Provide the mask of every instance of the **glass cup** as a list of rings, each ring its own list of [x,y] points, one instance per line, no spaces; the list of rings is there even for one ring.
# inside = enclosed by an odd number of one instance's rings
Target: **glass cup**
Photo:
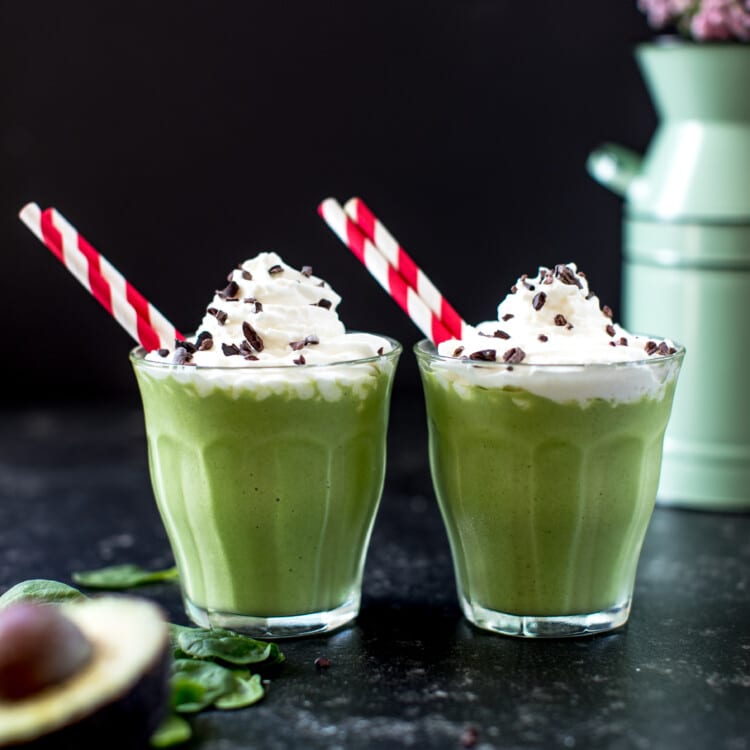
[[[380,356],[332,364],[295,366],[206,367],[148,362],[140,346],[130,353],[143,404],[153,492],[175,556],[186,613],[197,625],[225,627],[259,637],[282,638],[326,632],[342,626],[358,615],[365,554],[384,483],[388,414],[393,378],[401,350],[399,343],[386,337],[393,349]]]
[[[481,628],[513,636],[578,636],[613,630],[628,620],[639,555],[654,506],[662,455],[662,444],[684,351],[680,346],[674,355],[627,363],[579,365],[534,365],[471,361],[438,355],[433,345],[424,339],[415,346],[426,401],[431,474],[451,548],[460,605],[468,621]]]

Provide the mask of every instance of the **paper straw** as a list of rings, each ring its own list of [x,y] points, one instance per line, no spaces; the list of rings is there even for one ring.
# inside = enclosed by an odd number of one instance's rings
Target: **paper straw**
[[[450,304],[389,231],[360,198],[354,197],[345,204],[344,209],[347,214],[358,226],[363,233],[399,272],[425,303],[438,317],[455,338],[461,339],[467,331],[468,325]]]
[[[37,204],[29,203],[21,210],[19,217],[37,237],[63,264],[71,273],[117,321],[133,339],[149,350],[161,348],[172,348],[176,339],[184,339],[183,335],[152,305],[99,253],[54,209],[41,210]]]
[[[328,198],[319,205],[318,212],[332,230],[360,261],[383,288],[407,314],[424,335],[437,344],[455,337],[407,281],[349,217],[339,203],[334,198]]]

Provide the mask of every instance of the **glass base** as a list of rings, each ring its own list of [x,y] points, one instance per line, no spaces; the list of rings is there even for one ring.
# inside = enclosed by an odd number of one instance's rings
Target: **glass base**
[[[606,632],[623,626],[628,620],[631,604],[630,597],[620,604],[599,612],[553,616],[518,615],[491,610],[469,602],[460,596],[461,607],[466,618],[477,627],[505,635],[520,637],[539,638],[562,638],[588,636]]]
[[[360,607],[360,596],[346,601],[343,605],[331,610],[287,616],[263,617],[230,613],[203,608],[184,597],[185,611],[192,622],[203,628],[220,627],[254,637],[265,639],[279,639],[322,634],[335,630],[352,621],[358,615]]]

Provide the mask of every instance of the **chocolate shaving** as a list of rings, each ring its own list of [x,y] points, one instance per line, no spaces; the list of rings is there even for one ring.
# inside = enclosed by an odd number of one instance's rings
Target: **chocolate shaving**
[[[656,352],[658,350],[658,346],[655,341],[650,340],[645,344],[644,348],[646,352],[649,356]]]
[[[665,356],[669,354],[670,354],[670,348],[666,342],[662,341],[663,342],[660,342],[658,346],[658,350],[659,354]]]
[[[563,326],[567,325],[567,320],[564,315],[560,314],[556,314],[554,318],[554,322],[556,326]]]
[[[508,313],[504,315],[501,317],[502,321],[506,322],[514,317],[514,314]]]
[[[262,312],[263,308],[262,303],[253,297],[248,297],[243,299],[243,302],[253,306],[252,312],[257,313]]]
[[[255,330],[247,321],[243,321],[242,328],[243,334],[249,343],[255,350],[259,352],[263,351],[264,345],[263,339],[260,336]]]
[[[568,330],[572,330],[574,327],[572,323],[567,323],[566,328]]]
[[[293,360],[294,364],[298,365],[302,365],[306,364],[306,361],[304,355],[300,355],[298,358]]]
[[[608,342],[610,346],[615,347],[617,346],[616,342],[612,341],[610,341]]]
[[[544,334],[539,334],[538,339],[539,341],[543,342],[547,342],[548,340],[548,336]]]
[[[619,340],[619,345],[624,346],[628,346],[628,341],[626,337],[621,337]]]
[[[305,344],[305,341],[301,341],[297,340],[299,341],[293,341],[289,342],[289,345],[293,351],[298,351],[304,348]]]
[[[452,356],[454,357],[458,357],[462,354],[466,347],[462,346],[458,346],[454,351]]]
[[[165,348],[160,348],[157,352],[159,356],[164,357],[168,356],[170,350]]]
[[[238,284],[233,280],[222,290],[216,290],[216,294],[221,298],[226,300],[231,298],[235,298],[239,288]]]
[[[331,309],[332,305],[331,301],[324,298],[321,298],[317,303],[313,303],[312,302],[313,306],[317,306],[321,307],[325,309]]]
[[[252,273],[244,269],[241,269],[241,274],[243,279],[246,280],[252,280]]]
[[[496,361],[496,350],[492,349],[486,349],[473,352],[469,356],[469,360],[486,361]]]
[[[503,357],[503,362],[514,364],[522,362],[525,357],[525,352],[519,347],[514,347],[504,352]]]
[[[530,291],[534,291],[535,290],[535,286],[527,281],[528,277],[528,275],[527,274],[523,274],[520,278],[521,281],[523,285],[526,289]]]
[[[384,347],[379,347],[377,351],[377,355],[379,356],[383,356],[384,352]]]
[[[613,319],[613,312],[612,310],[609,306],[605,305],[602,308],[602,313],[607,317],[611,319]]]
[[[175,351],[173,357],[173,364],[180,365],[184,365],[189,364],[192,358],[192,354],[182,347],[178,347]]]
[[[537,311],[541,310],[545,303],[548,296],[543,292],[538,292],[534,297],[532,301],[532,305],[533,309]]]
[[[240,348],[234,343],[230,344],[222,343],[222,351],[225,356],[232,356],[239,355],[241,352]]]
[[[517,286],[515,285],[513,285],[510,290],[511,295],[512,294],[516,294],[518,290]]]
[[[309,278],[312,274],[313,270],[311,266],[307,265],[306,265],[302,267],[301,272],[302,275]]]
[[[574,285],[581,289],[582,285],[580,280],[568,265],[561,264],[555,265],[555,276],[563,283],[567,285]]]
[[[260,359],[254,354],[249,354],[244,356],[244,359],[250,361],[257,361]]]
[[[284,270],[282,266],[278,264],[276,264],[270,267],[269,267],[268,271],[269,275],[276,275],[280,273],[283,273]]]
[[[614,326],[610,324],[608,324],[605,329],[607,334],[611,337],[614,337],[616,332]]]
[[[319,337],[314,334],[310,334],[305,337],[304,342],[307,345],[316,345],[320,343]]]
[[[220,325],[224,325],[228,318],[228,314],[224,311],[218,309],[214,307],[207,308],[207,313],[213,315],[217,320]]]
[[[197,351],[197,346],[191,342],[186,340],[175,340],[175,348],[184,348],[187,352],[191,354]]]

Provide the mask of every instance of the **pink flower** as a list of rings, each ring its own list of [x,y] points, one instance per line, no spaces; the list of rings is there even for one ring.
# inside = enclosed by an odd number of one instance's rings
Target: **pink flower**
[[[737,0],[704,0],[697,13],[693,16],[690,27],[691,32],[694,38],[700,41],[737,39],[743,41],[750,41],[750,2],[737,2]]]
[[[647,15],[649,24],[654,28],[663,28],[667,26],[674,26],[684,34],[698,41],[750,41],[750,0],[638,0],[638,8]]]

